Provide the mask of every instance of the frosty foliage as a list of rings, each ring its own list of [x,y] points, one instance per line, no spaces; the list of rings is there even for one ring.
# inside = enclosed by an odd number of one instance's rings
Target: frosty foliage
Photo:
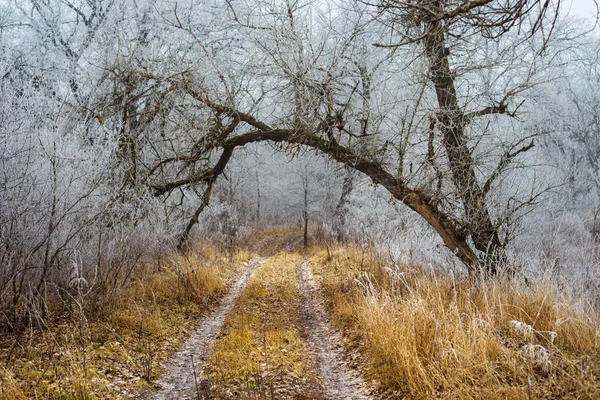
[[[513,329],[515,334],[522,337],[522,338],[527,340],[531,340],[533,333],[533,327],[530,325],[520,321],[512,320],[509,322]]]
[[[552,363],[548,353],[547,349],[540,345],[536,344],[527,344],[522,347],[522,352],[533,362],[534,367],[538,368],[545,373],[548,374],[552,371]]]
[[[430,125],[436,110],[435,90],[426,79],[427,64],[418,45],[383,51],[371,44],[397,38],[382,24],[372,22],[372,9],[363,3],[301,2],[292,7],[285,2],[245,1],[178,2],[94,0],[86,1],[24,0],[0,5],[0,308],[2,321],[15,328],[32,304],[47,304],[47,298],[84,289],[99,308],[102,295],[128,283],[138,262],[145,257],[159,257],[177,245],[186,226],[200,240],[212,235],[230,241],[254,229],[274,225],[300,226],[305,219],[324,238],[374,245],[400,263],[426,266],[453,273],[466,271],[429,223],[360,173],[300,144],[264,141],[236,148],[222,170],[215,170],[223,156],[223,131],[235,138],[250,131],[240,129],[239,116],[210,108],[207,99],[250,113],[256,120],[287,129],[319,130],[324,122],[331,124],[330,138],[353,151],[356,155],[397,173],[410,187],[427,194],[438,209],[467,227],[469,220],[452,182],[445,147]],[[600,231],[600,73],[598,37],[585,35],[565,20],[541,53],[541,37],[523,40],[514,31],[494,41],[475,36],[466,41],[450,40],[459,100],[467,116],[508,96],[511,109],[520,111],[516,118],[493,114],[474,118],[467,131],[476,178],[483,184],[501,166],[502,174],[491,180],[485,204],[506,245],[507,262],[531,279],[541,279],[550,274],[564,287],[583,291],[599,302],[598,235]],[[518,153],[532,141],[534,150]],[[514,156],[504,169],[504,157]]]

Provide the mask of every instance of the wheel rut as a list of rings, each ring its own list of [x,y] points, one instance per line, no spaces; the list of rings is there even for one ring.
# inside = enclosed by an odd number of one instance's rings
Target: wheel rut
[[[317,284],[313,277],[305,259],[298,264],[296,271],[300,298],[300,315],[306,340],[307,350],[316,369],[326,398],[333,400],[351,399],[356,400],[369,400],[373,398],[367,385],[356,370],[351,368],[344,359],[344,351],[340,335],[328,327],[327,314],[323,305],[324,301]]]
[[[184,343],[181,349],[170,358],[163,368],[163,374],[155,383],[160,389],[142,398],[150,400],[198,399],[198,391],[202,391],[202,383],[201,379],[203,370],[206,366],[206,361],[227,316],[231,311],[242,292],[246,284],[258,267],[266,262],[266,258],[256,257],[247,263],[241,274],[228,292],[222,299],[217,307],[205,318]]]
[[[312,398],[336,400],[369,400],[375,398],[370,394],[374,392],[361,377],[358,371],[350,367],[344,358],[345,350],[342,344],[341,336],[329,327],[322,293],[310,270],[306,259],[302,259],[295,267],[299,320],[300,328],[308,358],[310,368],[318,379]],[[233,285],[217,306],[200,324],[186,340],[179,351],[172,356],[164,365],[164,373],[156,382],[157,390],[142,397],[145,400],[165,400],[186,399],[191,400],[212,398],[211,382],[205,380],[204,373],[209,361],[209,357],[222,330],[225,321],[256,270],[267,261],[267,257],[256,257],[247,263]],[[288,251],[296,241],[290,240],[282,251]]]

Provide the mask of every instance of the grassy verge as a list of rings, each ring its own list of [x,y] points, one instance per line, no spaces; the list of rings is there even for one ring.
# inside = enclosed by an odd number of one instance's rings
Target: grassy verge
[[[434,273],[408,267],[385,268],[389,265],[371,253],[363,254],[359,248],[338,248],[331,251],[316,249],[310,263],[315,274],[320,277],[335,324],[345,332],[351,346],[358,349],[364,362],[364,371],[367,376],[380,382],[383,390],[400,398],[475,398],[498,399],[560,398],[600,399],[600,322],[597,314],[592,311],[583,312],[573,301],[557,292],[551,285],[539,284],[528,286],[502,279],[479,281],[438,276]]]
[[[311,375],[300,331],[298,312],[295,267],[299,257],[297,254],[278,254],[258,269],[248,284],[225,323],[222,335],[215,345],[207,370],[208,379],[213,383],[218,398],[316,398],[310,394],[315,378]]]
[[[253,234],[254,239],[255,238],[268,237],[282,235],[287,235],[287,236],[291,235],[300,234],[304,231],[302,229],[295,226],[276,226],[274,227],[269,227],[258,231]]]
[[[148,386],[150,381],[159,375],[161,362],[178,348],[181,341],[213,302],[226,291],[229,281],[240,265],[250,257],[249,252],[239,252],[232,256],[223,257],[214,248],[206,247],[184,256],[176,255],[161,265],[149,263],[137,269],[136,275],[126,287],[114,292],[113,298],[103,306],[103,310],[92,317],[85,307],[73,313],[76,317],[59,319],[46,323],[45,329],[32,329],[16,338],[12,336],[2,339],[0,353],[2,364],[0,368],[0,399],[100,399],[133,397]]]

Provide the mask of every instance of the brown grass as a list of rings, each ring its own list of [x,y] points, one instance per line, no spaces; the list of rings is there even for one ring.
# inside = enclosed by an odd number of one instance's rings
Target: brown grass
[[[311,265],[315,273],[320,275],[335,322],[352,339],[351,343],[359,348],[367,366],[365,374],[381,382],[382,389],[399,397],[416,398],[451,398],[528,399],[528,378],[531,383],[532,398],[600,398],[600,325],[598,315],[590,310],[582,311],[571,298],[559,293],[548,283],[527,285],[505,279],[470,280],[466,278],[456,279],[420,269],[404,267],[385,270],[386,263],[369,252],[361,266],[363,255],[360,249],[340,248],[331,251],[316,250]]]
[[[303,229],[296,226],[276,226],[272,227],[268,227],[264,229],[255,232],[252,236],[256,238],[274,236],[288,235],[287,236],[299,234],[303,233]]]
[[[107,399],[138,393],[149,386],[148,381],[157,377],[160,372],[159,364],[174,351],[197,320],[227,288],[229,281],[240,265],[250,257],[249,252],[241,251],[232,256],[223,256],[213,247],[205,246],[185,255],[174,255],[165,264],[147,263],[137,268],[131,284],[116,292],[115,297],[105,302],[103,311],[88,319],[86,313],[73,320],[64,318],[49,323],[46,330],[31,330],[18,337],[5,338],[1,343],[0,356],[6,367],[0,370],[0,399]]]
[[[207,371],[208,377],[217,387],[218,395],[227,398],[314,398],[312,397],[294,397],[306,392],[304,387],[312,378],[307,363],[307,358],[299,328],[295,268],[299,256],[295,254],[280,254],[270,259],[257,270],[226,321],[220,338],[215,345]]]

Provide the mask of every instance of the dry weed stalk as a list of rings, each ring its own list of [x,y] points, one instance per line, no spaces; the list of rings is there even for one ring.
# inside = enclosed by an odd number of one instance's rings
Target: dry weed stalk
[[[600,395],[600,385],[594,377],[600,373],[600,337],[598,333],[600,318],[593,310],[583,310],[575,301],[546,282],[528,285],[513,279],[498,277],[480,280],[448,276],[429,270],[394,264],[391,260],[363,252],[363,247],[316,251],[311,264],[316,274],[320,276],[335,321],[361,350],[366,362],[368,375],[379,380],[384,388],[410,398],[429,398],[442,395],[453,398],[527,398],[528,376],[532,383],[533,397],[564,396],[595,398]]]

